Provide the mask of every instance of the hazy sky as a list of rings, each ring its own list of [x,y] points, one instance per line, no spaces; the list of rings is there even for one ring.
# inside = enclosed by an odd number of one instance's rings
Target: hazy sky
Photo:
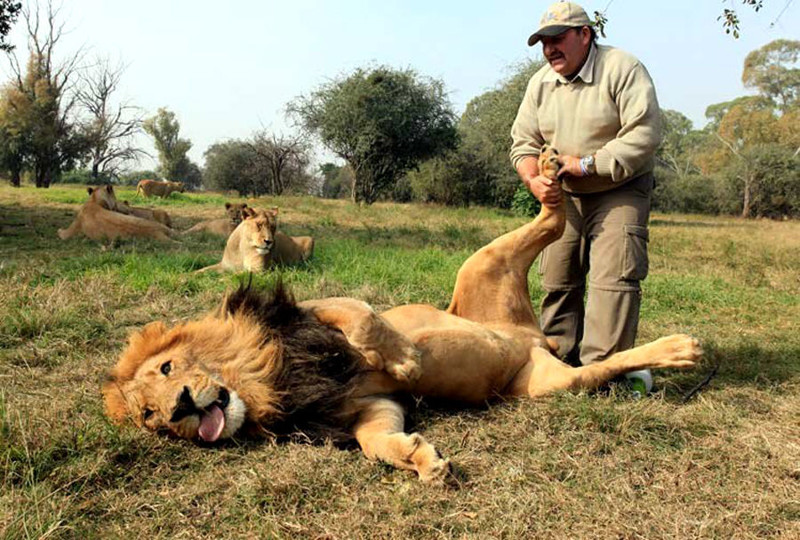
[[[202,166],[204,149],[218,140],[248,137],[257,128],[286,132],[291,126],[284,113],[286,103],[329,79],[361,66],[383,64],[403,68],[410,67],[422,74],[443,80],[459,114],[469,100],[494,87],[521,59],[541,57],[541,47],[528,48],[526,41],[550,2],[511,0],[492,2],[441,0],[370,1],[358,0],[223,1],[189,0],[71,0],[63,2],[60,17],[69,31],[56,51],[64,56],[83,46],[90,56],[101,55],[127,64],[119,95],[151,114],[163,106],[177,113],[183,136],[193,141],[190,157]],[[729,2],[739,10],[743,35],[737,41],[724,33],[717,17],[729,3],[717,0],[601,0],[582,3],[588,13],[607,8],[607,37],[600,42],[622,48],[641,59],[654,78],[661,107],[682,111],[701,128],[706,106],[746,93],[740,81],[743,61],[748,52],[778,38],[800,39],[800,2],[765,0],[765,7],[756,15],[738,0]],[[10,38],[23,60],[26,53],[22,24],[18,22]],[[8,74],[7,62],[2,65],[2,75]],[[152,145],[146,137],[141,142],[151,149]]]

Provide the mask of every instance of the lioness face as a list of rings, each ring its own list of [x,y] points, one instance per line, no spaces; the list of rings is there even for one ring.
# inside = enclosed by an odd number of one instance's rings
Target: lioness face
[[[247,225],[246,233],[249,243],[259,255],[266,255],[270,252],[274,244],[274,237],[277,225],[277,210],[257,210],[247,207],[244,211],[246,216],[244,221]]]
[[[96,188],[88,187],[87,191],[92,199],[103,208],[114,211],[118,209],[118,202],[112,185],[108,184],[109,185],[101,186]]]
[[[243,424],[246,416],[246,406],[236,391],[229,388],[215,375],[194,359],[189,345],[178,343],[146,359],[138,368],[133,378],[121,383],[107,382],[106,393],[117,391],[121,394],[127,412],[136,425],[152,431],[169,431],[182,438],[199,439],[210,442],[231,437]]]
[[[226,213],[230,221],[235,227],[243,220],[244,216],[244,211],[247,207],[246,203],[233,204],[231,203],[225,203]]]

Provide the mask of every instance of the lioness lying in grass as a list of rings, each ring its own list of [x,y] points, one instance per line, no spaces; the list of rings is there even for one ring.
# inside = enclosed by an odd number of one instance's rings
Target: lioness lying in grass
[[[172,232],[168,227],[155,221],[121,213],[119,209],[120,205],[117,200],[112,185],[97,187],[87,187],[90,198],[83,206],[70,226],[66,229],[59,229],[58,234],[61,239],[67,239],[76,235],[81,234],[93,239],[110,239],[136,237],[170,241]]]
[[[262,272],[276,264],[295,264],[308,260],[313,252],[314,242],[311,237],[292,237],[277,231],[278,208],[266,210],[247,207],[242,210],[244,219],[229,236],[221,262],[199,270],[197,272],[214,271],[241,271]]]
[[[249,206],[245,203],[234,203],[226,202],[224,207],[228,218],[202,221],[196,224],[182,233],[183,235],[195,233],[205,232],[226,238],[231,234],[242,221],[244,216],[244,210]]]
[[[538,397],[558,391],[592,389],[624,373],[645,368],[691,368],[703,354],[698,341],[686,335],[673,335],[612,356],[600,363],[574,368],[555,358],[534,314],[528,289],[528,271],[541,250],[563,233],[566,218],[563,204],[556,209],[545,207],[535,220],[501,236],[472,255],[459,269],[450,306],[444,312],[429,305],[405,305],[377,316],[367,304],[347,297],[296,303],[281,286],[266,296],[242,289],[224,299],[219,310],[202,319],[170,327],[154,322],[133,335],[103,388],[107,414],[118,423],[131,417],[135,424],[155,432],[167,430],[181,437],[212,442],[246,432],[256,434],[301,432],[311,439],[355,439],[369,459],[379,459],[417,473],[422,481],[443,482],[451,465],[419,433],[404,433],[404,410],[396,396],[402,393],[476,404],[499,397]],[[550,171],[549,155],[543,155],[540,170]]]

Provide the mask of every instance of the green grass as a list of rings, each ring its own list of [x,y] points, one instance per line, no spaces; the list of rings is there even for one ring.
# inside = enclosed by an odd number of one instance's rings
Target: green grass
[[[99,385],[131,331],[155,319],[175,323],[212,310],[222,295],[248,276],[191,272],[219,260],[225,241],[201,234],[174,245],[128,239],[107,247],[86,239],[59,240],[55,229],[67,226],[86,196],[83,186],[55,186],[48,190],[1,188],[0,193],[0,538],[242,538],[798,538],[800,528],[800,223],[702,217],[655,215],[651,227],[651,273],[645,283],[639,341],[645,342],[670,333],[687,332],[701,338],[707,355],[697,371],[656,373],[657,393],[637,402],[622,386],[590,395],[561,394],[545,400],[497,402],[484,408],[461,410],[423,401],[415,404],[408,427],[419,431],[455,464],[456,489],[428,488],[405,472],[367,461],[357,448],[235,441],[211,448],[113,426],[103,416]],[[317,239],[314,259],[279,273],[300,299],[339,295],[361,298],[381,309],[411,301],[447,306],[458,267],[477,247],[524,222],[501,210],[379,203],[369,207],[302,197],[269,197],[251,203],[280,207],[281,228],[291,234],[312,234]],[[168,200],[137,200],[132,188],[120,188],[117,197],[137,205],[164,207],[181,230],[202,219],[221,217],[225,198],[215,194],[175,194]],[[682,397],[719,364],[719,371],[710,384],[686,404]],[[531,294],[537,305],[542,296],[537,272],[530,272]],[[276,281],[279,271],[253,277],[257,286]]]

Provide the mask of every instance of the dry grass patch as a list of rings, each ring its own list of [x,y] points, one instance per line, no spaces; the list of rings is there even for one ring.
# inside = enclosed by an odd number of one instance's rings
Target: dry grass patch
[[[88,240],[60,241],[54,231],[69,223],[86,196],[83,186],[17,190],[1,186],[0,201],[0,538],[239,538],[798,538],[800,527],[800,224],[690,216],[653,216],[651,274],[645,283],[641,342],[677,331],[700,336],[709,354],[696,372],[656,374],[657,392],[649,399],[635,402],[622,386],[592,395],[561,394],[538,402],[514,401],[465,410],[420,401],[411,417],[415,427],[457,464],[455,488],[430,489],[402,471],[366,461],[357,448],[239,440],[212,448],[111,426],[103,416],[98,382],[120,351],[129,331],[155,319],[174,322],[203,314],[245,276],[190,273],[219,259],[225,241],[200,235],[177,245],[125,240],[108,249]],[[280,206],[282,224],[290,234],[313,234],[318,241],[311,263],[282,272],[299,299],[339,295],[360,297],[382,308],[412,301],[447,306],[458,265],[478,246],[523,221],[500,211],[382,203],[368,207],[301,197],[248,200],[256,206]],[[226,198],[213,194],[181,194],[166,201],[136,201],[130,189],[120,189],[120,198],[170,211],[180,228],[221,215]],[[720,370],[707,387],[685,404],[682,397],[716,365]],[[531,272],[531,289],[537,303],[541,295],[536,272]],[[277,273],[254,277],[257,287],[275,281]]]

